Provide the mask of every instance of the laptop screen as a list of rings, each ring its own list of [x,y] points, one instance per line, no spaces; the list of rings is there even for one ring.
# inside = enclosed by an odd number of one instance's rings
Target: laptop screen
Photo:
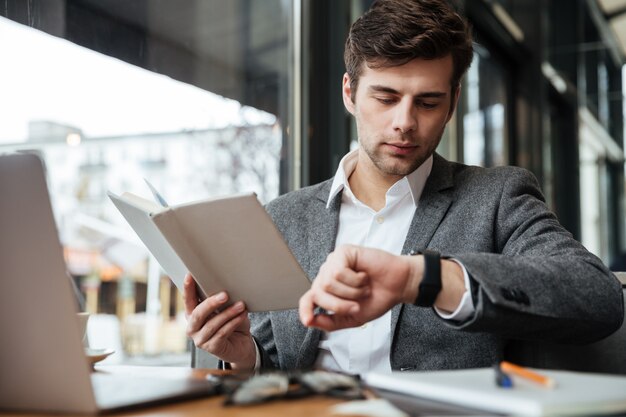
[[[110,375],[105,372],[92,372],[85,355],[77,317],[77,304],[66,268],[51,207],[42,161],[36,155],[28,154],[0,155],[0,336],[0,410],[49,411],[94,414],[101,410],[111,408],[117,409],[214,394],[215,385],[207,380],[194,380],[187,378],[139,378],[135,375]],[[123,389],[130,385],[133,389]]]
[[[73,410],[92,413],[96,408],[90,377],[90,369],[84,355],[76,314],[78,309],[66,268],[51,207],[42,161],[34,154],[12,154],[0,156],[0,329],[2,341],[0,352],[0,408],[31,410]]]

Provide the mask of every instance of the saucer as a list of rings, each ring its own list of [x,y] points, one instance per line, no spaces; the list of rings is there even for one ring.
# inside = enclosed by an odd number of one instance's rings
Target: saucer
[[[103,360],[115,352],[113,349],[109,349],[103,348],[104,349],[89,348],[85,348],[85,354],[89,363],[92,365]]]

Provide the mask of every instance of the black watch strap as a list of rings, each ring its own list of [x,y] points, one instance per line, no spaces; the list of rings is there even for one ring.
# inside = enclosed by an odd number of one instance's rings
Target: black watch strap
[[[438,252],[430,250],[426,250],[420,253],[424,256],[424,270],[423,277],[418,289],[418,294],[414,304],[421,307],[432,307],[442,287],[441,280],[440,254]]]

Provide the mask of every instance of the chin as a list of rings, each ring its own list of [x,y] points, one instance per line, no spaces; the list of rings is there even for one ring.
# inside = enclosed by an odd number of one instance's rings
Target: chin
[[[369,152],[366,149],[365,152],[370,160],[381,174],[393,176],[405,176],[416,170],[426,159],[421,155],[403,156]]]
[[[401,176],[405,176],[411,173],[420,166],[418,165],[414,165],[416,166],[410,165],[399,166],[395,165],[397,166],[392,166],[382,167],[384,168],[380,170],[384,172],[384,173],[388,175]]]
[[[411,173],[417,169],[425,160],[409,160],[403,159],[397,162],[397,160],[387,164],[383,167],[381,167],[384,172],[390,175],[405,176]]]

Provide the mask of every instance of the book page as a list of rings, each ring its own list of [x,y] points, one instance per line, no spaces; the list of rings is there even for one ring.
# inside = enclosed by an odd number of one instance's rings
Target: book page
[[[267,213],[254,194],[244,194],[176,206],[153,216],[153,220],[192,274],[203,292],[209,296],[225,289],[229,294],[231,301],[243,300],[250,311],[271,311],[297,308],[299,299],[310,287],[310,282]]]
[[[129,193],[124,193],[121,197],[109,192],[109,196],[114,204],[131,226],[152,255],[153,255],[170,278],[181,292],[183,291],[183,281],[187,272],[187,268],[168,242],[163,236],[152,220],[153,213],[157,213],[168,210],[155,203]]]
[[[139,196],[129,192],[124,192],[120,197],[145,211],[152,214],[160,212],[165,208],[155,202]]]

